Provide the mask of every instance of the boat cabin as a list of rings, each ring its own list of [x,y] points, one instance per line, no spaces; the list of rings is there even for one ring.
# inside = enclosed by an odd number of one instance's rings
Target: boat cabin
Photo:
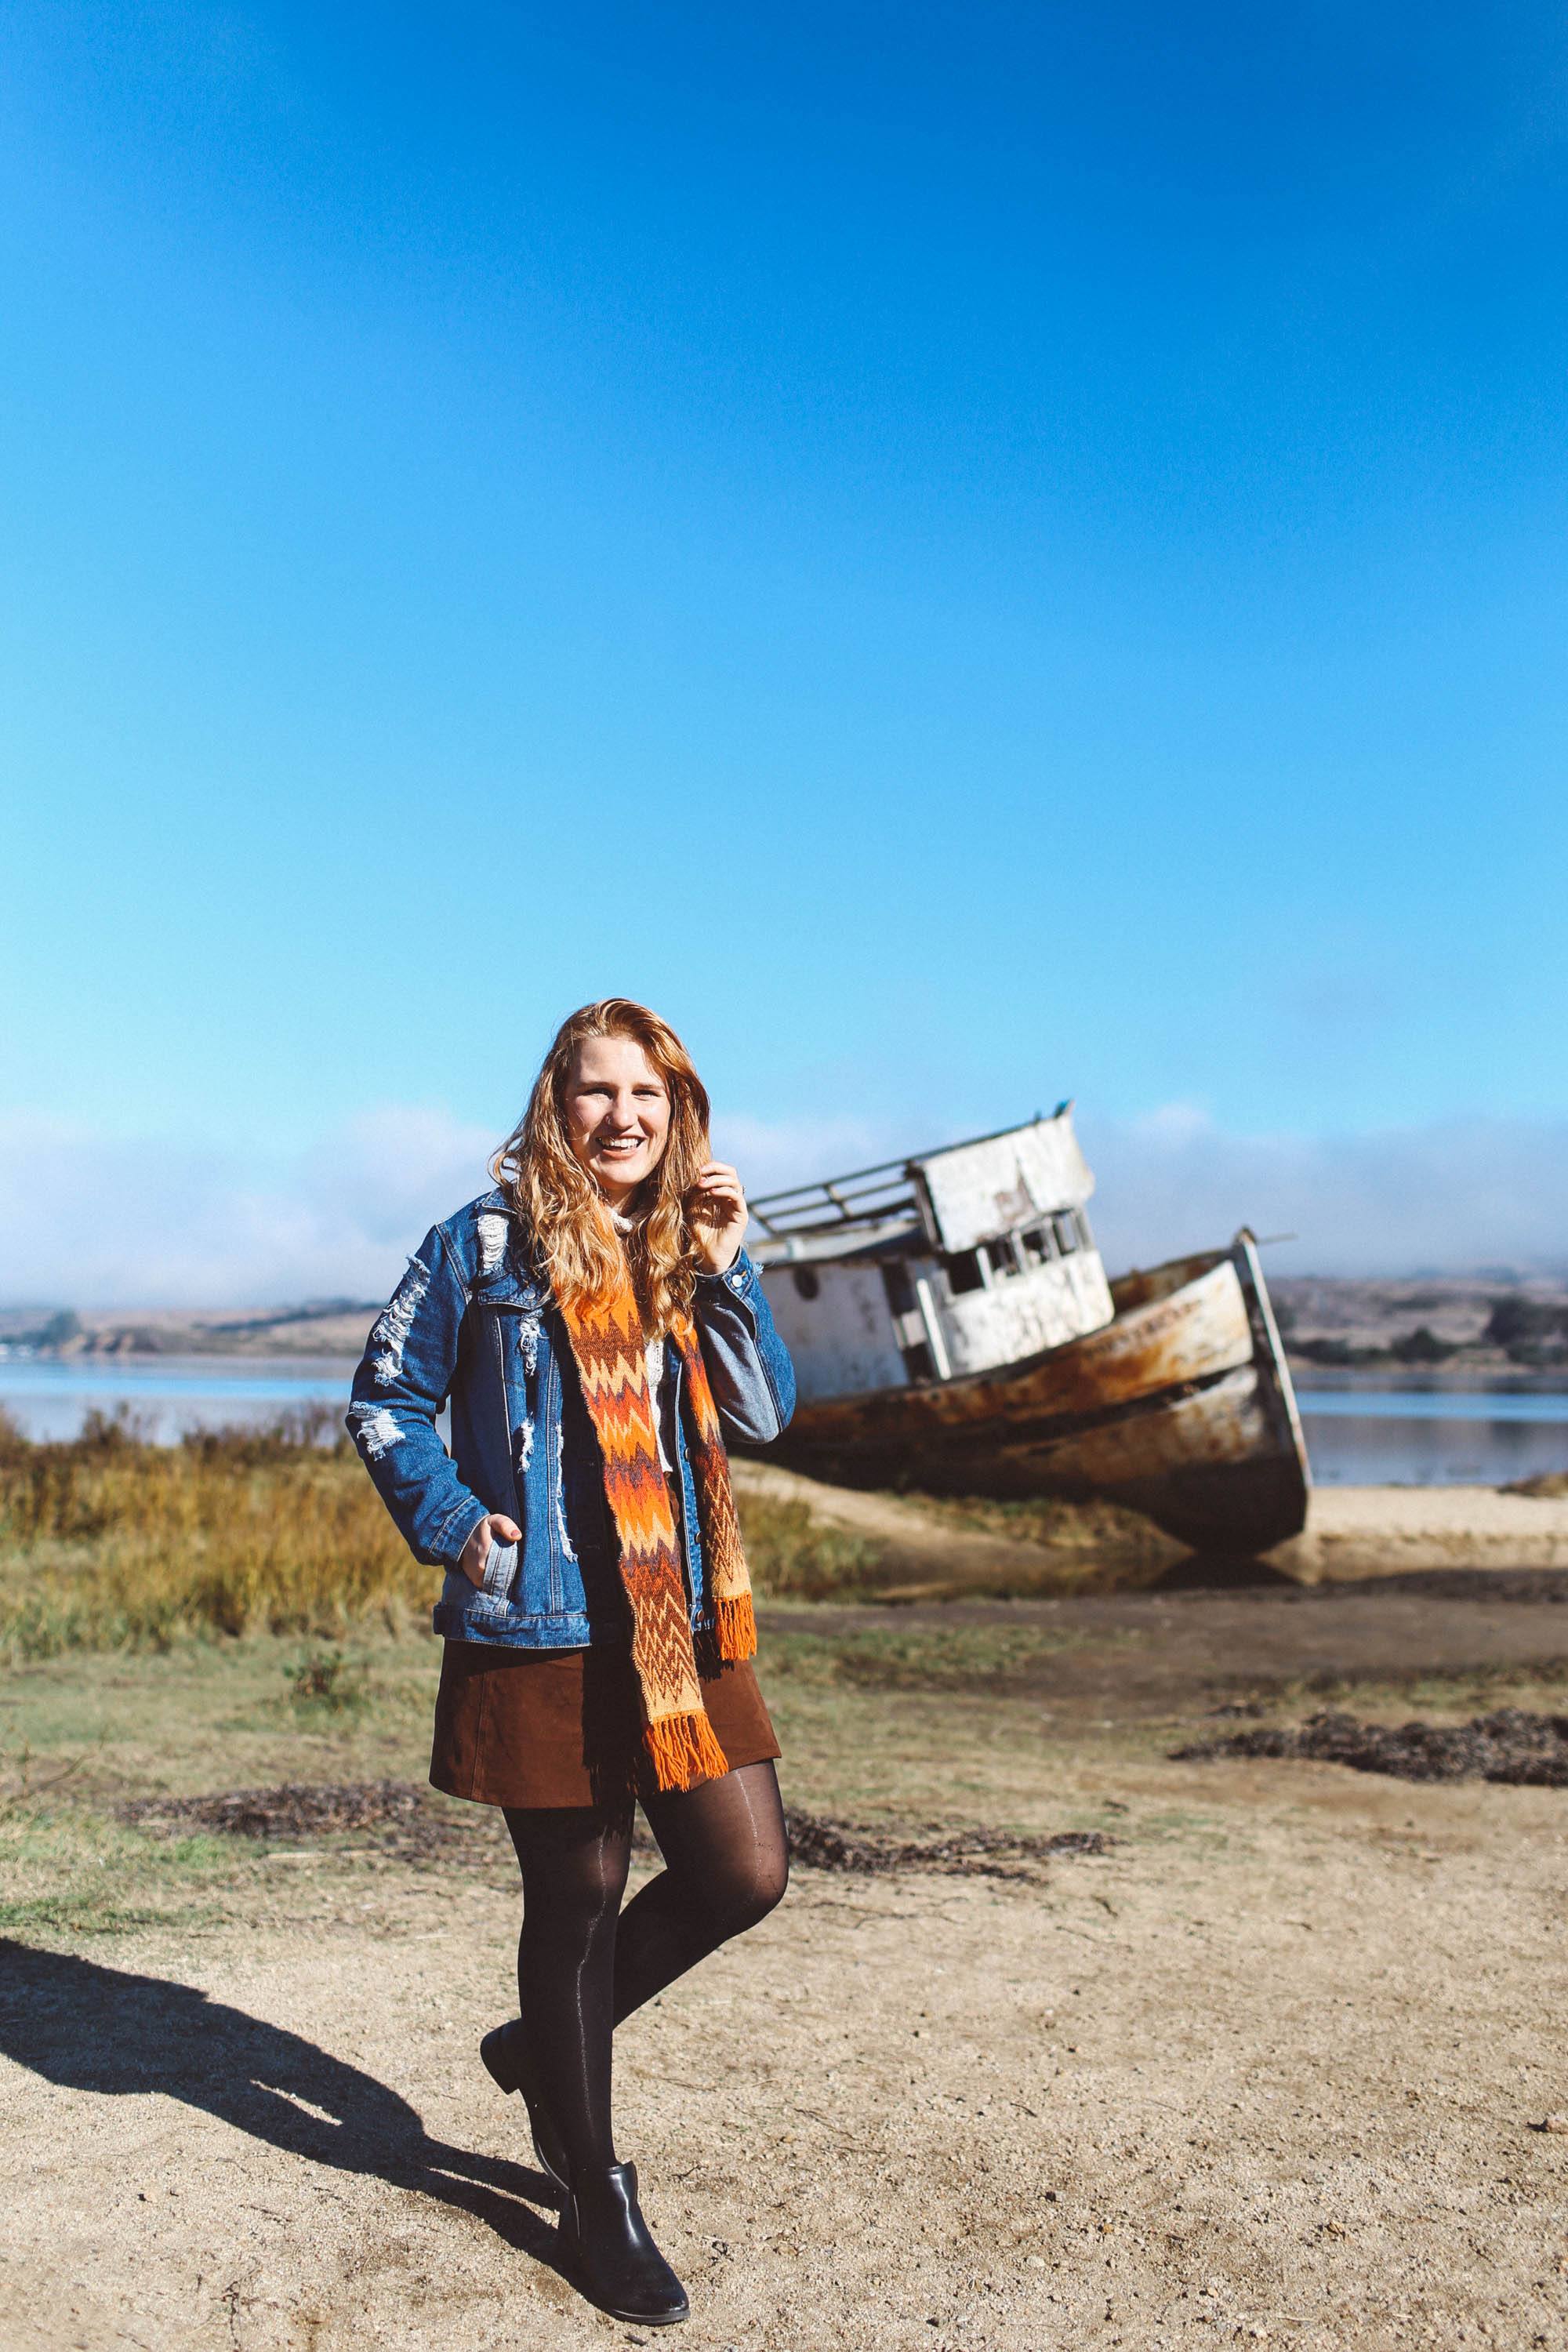
[[[794,1360],[802,1402],[948,1381],[1012,1364],[1101,1328],[1113,1318],[1111,1294],[1085,1210],[1095,1182],[1076,1140],[1069,1103],[1027,1125],[821,1182],[765,1195],[751,1205],[765,1238],[752,1247],[775,1320]]]

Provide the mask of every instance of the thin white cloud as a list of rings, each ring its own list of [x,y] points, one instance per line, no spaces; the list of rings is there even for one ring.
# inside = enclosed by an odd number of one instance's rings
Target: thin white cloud
[[[1333,1138],[1229,1135],[1191,1105],[1172,1104],[1131,1122],[1081,1117],[1079,1133],[1099,1181],[1093,1220],[1110,1265],[1152,1262],[1222,1242],[1244,1222],[1259,1234],[1296,1236],[1269,1253],[1268,1264],[1282,1272],[1384,1276],[1494,1266],[1554,1271],[1568,1263],[1568,1125],[1476,1118]]]
[[[86,1129],[25,1116],[0,1120],[0,1303],[107,1307],[261,1305],[331,1296],[384,1297],[428,1224],[487,1186],[487,1157],[500,1138],[438,1109],[392,1105],[348,1122],[295,1158],[264,1157],[186,1139],[111,1143]],[[1299,1238],[1269,1255],[1279,1271],[1387,1274],[1498,1265],[1555,1269],[1568,1263],[1568,1126],[1478,1120],[1333,1139],[1229,1135],[1192,1107],[1174,1103],[1131,1122],[1079,1115],[1079,1131],[1100,1182],[1092,1213],[1112,1270],[1222,1243],[1239,1223]],[[752,1192],[845,1171],[952,1135],[952,1123],[933,1117],[919,1132],[849,1118],[772,1121],[737,1112],[716,1121],[716,1149],[738,1163]]]
[[[1113,1271],[1218,1245],[1245,1223],[1260,1235],[1294,1235],[1270,1251],[1269,1264],[1281,1271],[1384,1275],[1500,1265],[1552,1271],[1568,1264],[1568,1125],[1476,1119],[1334,1138],[1238,1135],[1222,1130],[1200,1107],[1176,1101],[1121,1122],[1079,1109],[1077,1127],[1099,1183],[1091,1213],[1104,1254]],[[854,1122],[731,1120],[726,1131],[753,1192],[832,1174],[955,1137],[952,1123],[932,1118],[920,1132]]]
[[[63,1303],[80,1307],[263,1305],[318,1297],[384,1295],[428,1224],[487,1186],[486,1157],[500,1139],[438,1112],[395,1106],[351,1121],[295,1159],[247,1157],[237,1147],[166,1139],[111,1142],[81,1129],[26,1117],[0,1120],[0,1304]]]

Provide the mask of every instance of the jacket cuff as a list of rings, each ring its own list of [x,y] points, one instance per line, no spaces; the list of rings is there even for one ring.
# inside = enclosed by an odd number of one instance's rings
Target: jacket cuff
[[[472,1532],[489,1515],[473,1496],[465,1496],[463,1502],[454,1507],[429,1546],[435,1559],[446,1561],[455,1569]]]
[[[696,1278],[699,1286],[720,1286],[729,1289],[737,1296],[743,1296],[757,1279],[755,1268],[743,1246],[729,1268],[719,1274],[708,1268],[700,1271]]]

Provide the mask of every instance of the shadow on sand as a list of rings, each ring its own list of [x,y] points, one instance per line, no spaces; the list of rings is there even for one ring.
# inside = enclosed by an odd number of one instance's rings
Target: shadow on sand
[[[40,1950],[0,1937],[0,2052],[58,2086],[111,2095],[164,2093],[292,2156],[430,2196],[486,2223],[505,2242],[554,2270],[554,2231],[521,2200],[553,2206],[556,2193],[542,2172],[430,2139],[416,2111],[395,2090],[301,2038],[179,1982],[122,1971],[68,1954]]]
[[[1197,1591],[1232,1591],[1255,1589],[1278,1589],[1300,1592],[1308,1589],[1298,1580],[1263,1558],[1207,1552],[1193,1552],[1164,1570],[1148,1589],[1156,1592]]]

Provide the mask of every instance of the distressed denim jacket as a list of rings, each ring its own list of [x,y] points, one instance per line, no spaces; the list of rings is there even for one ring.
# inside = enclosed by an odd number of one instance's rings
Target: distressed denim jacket
[[[430,1231],[372,1332],[354,1380],[346,1425],[378,1491],[416,1557],[447,1570],[434,1627],[447,1638],[529,1648],[574,1648],[629,1636],[599,1449],[563,1322],[504,1194],[492,1191]],[[699,1276],[693,1314],[725,1438],[749,1445],[772,1442],[786,1424],[795,1405],[795,1376],[752,1263],[744,1251],[723,1275]],[[683,1366],[669,1347],[658,1401],[665,1452],[678,1476],[691,1621],[695,1632],[710,1624],[694,1481],[686,1444]],[[470,1532],[490,1512],[510,1516],[523,1529],[521,1544],[493,1546],[480,1587],[456,1567]],[[449,1397],[451,1451],[442,1442],[436,1422]]]

